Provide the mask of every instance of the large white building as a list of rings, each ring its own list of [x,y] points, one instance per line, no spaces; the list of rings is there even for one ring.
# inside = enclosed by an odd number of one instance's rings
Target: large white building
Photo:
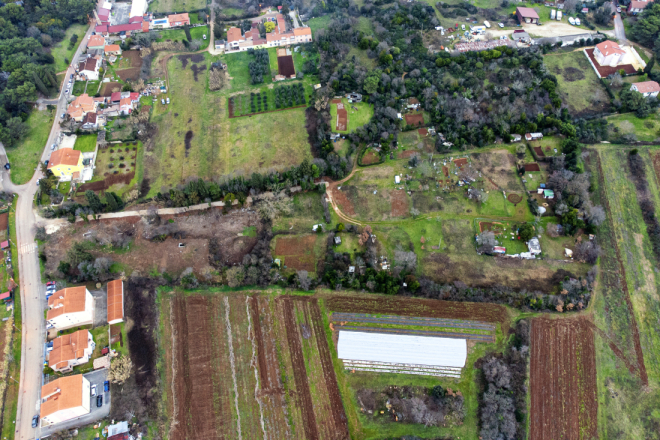
[[[343,360],[345,369],[365,371],[437,376],[460,377],[461,369],[465,366],[467,355],[467,344],[465,339],[371,332],[351,331],[340,330],[338,341],[338,357]]]
[[[72,376],[68,376],[57,379],[43,386],[41,390],[41,399],[40,414],[42,426],[52,425],[76,418],[90,413],[91,390],[89,381],[82,375],[76,375]]]
[[[58,291],[49,298],[48,302],[47,321],[48,325],[58,330],[68,329],[75,326],[93,324],[93,298],[84,285],[78,287],[66,288]]]

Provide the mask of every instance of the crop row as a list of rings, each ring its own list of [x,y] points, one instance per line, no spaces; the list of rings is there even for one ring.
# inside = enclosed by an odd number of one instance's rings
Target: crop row
[[[457,339],[465,339],[483,342],[494,342],[495,339],[493,335],[485,335],[465,333],[445,332],[434,331],[416,330],[393,329],[385,328],[364,327],[354,326],[339,326],[337,330],[347,331],[394,334],[407,335],[450,338]]]
[[[460,368],[424,366],[405,366],[405,364],[394,364],[378,363],[363,361],[344,361],[344,368],[347,370],[362,371],[382,373],[408,374],[439,377],[451,377],[460,378],[461,372]]]
[[[350,322],[379,323],[401,325],[411,325],[433,327],[457,328],[483,330],[495,330],[495,325],[483,322],[475,321],[459,320],[438,318],[408,317],[394,315],[376,316],[367,314],[339,313],[332,313],[331,320],[337,322],[343,321]]]

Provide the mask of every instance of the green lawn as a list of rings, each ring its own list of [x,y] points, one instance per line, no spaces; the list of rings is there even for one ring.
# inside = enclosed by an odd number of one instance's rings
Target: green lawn
[[[325,15],[325,16],[313,18],[307,21],[307,25],[311,28],[313,37],[316,33],[316,32],[322,29],[327,29],[330,23],[331,19],[331,15]]]
[[[11,179],[14,184],[23,184],[28,182],[33,175],[46,145],[53,123],[54,111],[38,111],[34,110],[30,115],[26,121],[30,128],[28,135],[17,146],[6,149],[9,160],[11,164]]]
[[[94,152],[96,148],[97,135],[92,134],[90,135],[81,135],[77,136],[75,143],[74,149],[83,152],[83,153],[88,152]]]
[[[252,85],[248,65],[254,60],[254,56],[246,52],[239,52],[237,53],[229,54],[224,57],[224,59],[227,63],[229,76],[232,78],[231,83],[231,87],[232,91],[238,91],[253,87],[272,83],[272,77],[266,72],[263,77],[264,83]],[[273,64],[272,56],[276,54],[269,50],[269,61],[271,70],[273,70],[274,65],[277,71],[277,61],[275,58],[275,64]]]
[[[171,29],[159,30],[155,31],[159,34],[159,38],[155,41],[160,42],[169,40],[176,41],[181,41],[186,39],[185,31],[181,28]],[[191,34],[192,37],[192,31]]]
[[[82,95],[85,91],[87,81],[75,81],[73,85],[72,95],[77,96],[78,96]]]
[[[544,62],[549,72],[557,76],[558,82],[558,89],[563,101],[568,104],[572,113],[606,111],[610,106],[610,99],[583,51],[544,55]]]
[[[55,68],[56,72],[61,72],[66,70],[78,46],[81,42],[85,34],[88,29],[88,25],[74,24],[67,29],[63,40],[56,44],[51,49],[51,54],[55,59]],[[69,49],[70,38],[75,34],[78,35],[78,40],[72,49]],[[68,61],[68,64],[65,59],[65,57]]]
[[[188,11],[194,11],[205,8],[210,3],[205,0],[155,0],[149,4],[149,11],[153,12],[174,13],[180,13]]]
[[[331,104],[331,118],[330,125],[333,132],[346,133],[354,132],[358,128],[370,122],[370,121],[373,116],[373,109],[372,105],[364,102],[349,104],[347,98],[342,98],[342,102],[348,113],[348,125],[346,131],[335,131],[337,118],[337,104]],[[353,108],[353,107],[357,107],[357,111]]]
[[[209,40],[208,39],[210,35],[209,32],[209,26],[198,26],[200,27],[195,27],[190,29],[191,37],[195,40],[200,40],[204,41],[203,39],[203,35],[207,35],[207,40],[205,40],[206,45],[207,44]],[[193,14],[196,15],[198,14]]]
[[[625,113],[606,117],[608,123],[614,125],[613,134],[617,137],[628,134],[634,134],[637,138],[637,140],[649,142],[657,140],[660,136],[660,121],[658,121],[657,113],[644,119],[636,117],[634,113]]]

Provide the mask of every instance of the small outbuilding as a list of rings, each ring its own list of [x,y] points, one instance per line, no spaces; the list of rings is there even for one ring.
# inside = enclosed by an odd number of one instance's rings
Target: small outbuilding
[[[541,253],[541,249],[539,239],[536,237],[532,237],[527,243],[528,248],[530,253],[536,255]]]
[[[539,15],[533,8],[523,7],[516,7],[516,16],[521,24],[525,23],[528,24],[534,24],[538,23],[539,19]]]
[[[341,243],[341,237],[337,236],[336,237],[335,235],[334,240],[335,245],[340,245]]]
[[[394,179],[395,180],[395,184],[399,184],[400,182],[400,178],[397,174]]]
[[[549,189],[545,189],[544,191],[543,189],[543,195],[545,199],[554,199],[554,191]]]

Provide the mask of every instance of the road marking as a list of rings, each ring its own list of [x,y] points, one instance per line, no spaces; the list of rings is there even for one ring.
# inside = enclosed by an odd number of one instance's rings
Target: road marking
[[[35,243],[28,243],[30,244],[25,244],[20,246],[19,253],[22,254],[26,254],[33,253],[37,248],[37,244]]]

